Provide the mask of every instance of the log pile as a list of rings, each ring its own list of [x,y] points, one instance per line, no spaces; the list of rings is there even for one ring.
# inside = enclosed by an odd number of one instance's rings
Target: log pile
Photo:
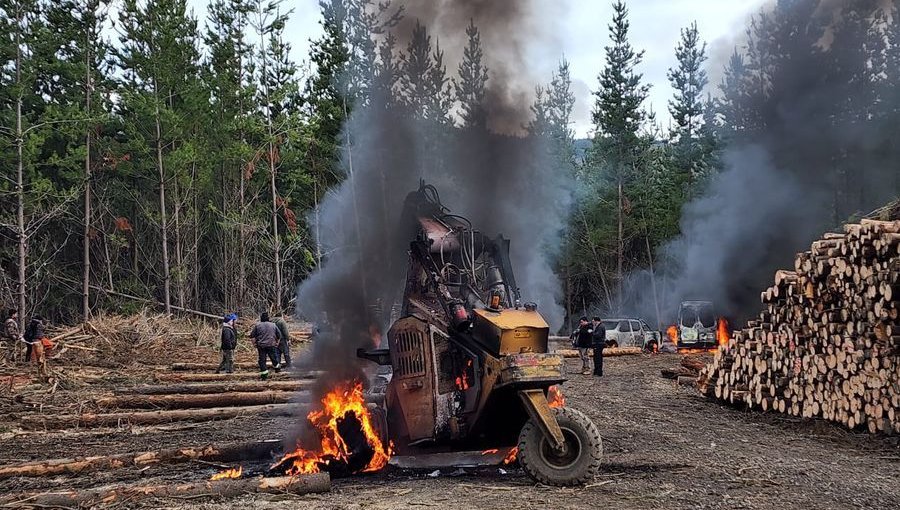
[[[873,433],[900,433],[900,221],[864,220],[857,224],[845,225],[843,233],[829,233],[813,243],[810,250],[797,255],[793,271],[777,271],[773,286],[761,293],[761,301],[765,306],[756,320],[750,321],[745,329],[736,332],[727,345],[720,347],[713,360],[700,375],[697,386],[711,398],[807,418],[818,417],[837,422],[851,428],[864,428]]]

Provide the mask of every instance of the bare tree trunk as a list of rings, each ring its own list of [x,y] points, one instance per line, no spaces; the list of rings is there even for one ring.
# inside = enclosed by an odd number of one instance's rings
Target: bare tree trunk
[[[18,269],[18,318],[20,331],[24,331],[24,326],[26,307],[26,238],[24,212],[24,182],[23,141],[22,116],[23,94],[21,87],[21,74],[22,60],[21,39],[22,21],[23,16],[20,5],[17,13],[16,52],[16,60],[15,64],[16,82],[18,87],[16,107],[16,137],[17,159],[17,179],[16,183],[17,205]]]
[[[193,223],[193,267],[192,276],[193,298],[193,305],[196,309],[200,307],[199,262],[199,222],[200,216],[198,204],[199,204],[197,180],[196,161],[192,162],[192,178],[193,208],[194,212]]]
[[[83,321],[87,322],[90,318],[90,274],[91,270],[90,253],[91,207],[91,182],[92,178],[91,165],[91,130],[94,124],[90,123],[87,128],[85,139],[86,148],[85,161],[84,222],[83,247],[83,271],[82,294],[82,313]],[[87,116],[91,117],[92,74],[91,63],[91,46],[93,42],[90,28],[86,34],[86,81],[85,104]]]
[[[266,116],[268,136],[268,154],[270,178],[270,188],[272,203],[271,217],[272,225],[275,281],[275,308],[278,313],[282,310],[282,272],[280,254],[280,239],[278,231],[278,199],[276,186],[275,137],[271,107],[270,89],[268,81],[264,81],[264,92],[266,103]],[[262,76],[266,77],[268,60],[266,54],[266,47],[262,29],[262,22],[260,22],[260,54],[262,58]]]
[[[159,176],[159,197],[161,220],[160,226],[162,242],[162,251],[164,282],[164,304],[167,315],[172,313],[170,288],[171,282],[168,251],[167,217],[166,210],[165,185],[165,174],[163,162],[163,155],[161,135],[160,116],[158,101],[158,96],[155,108],[156,150],[157,165]]]
[[[318,181],[314,180],[314,203],[315,225],[316,237],[315,241],[316,245],[316,254],[317,268],[321,268],[322,262],[321,237],[320,224],[320,213],[318,199]]]
[[[270,137],[269,147],[270,177],[270,185],[272,197],[272,224],[274,248],[275,290],[275,308],[277,312],[281,311],[283,302],[282,295],[283,291],[282,278],[282,272],[280,252],[280,240],[278,228],[278,199],[276,185],[275,144]],[[269,122],[269,133],[271,138],[273,135],[272,122],[270,117]]]
[[[175,264],[176,272],[175,277],[178,306],[183,308],[185,305],[185,289],[184,266],[184,261],[182,245],[181,216],[181,196],[179,184],[177,176],[173,181],[173,197],[174,209],[173,220],[174,224]]]
[[[662,328],[662,324],[659,304],[655,274],[652,251],[649,241],[649,236],[645,234],[645,239],[648,256],[649,267],[651,280],[651,286],[653,294],[655,309],[658,330]]]
[[[617,282],[617,292],[618,300],[621,302],[623,281],[624,243],[624,228],[623,215],[624,201],[621,169],[618,178],[618,209],[617,213],[618,219],[617,242],[617,270],[616,274]]]
[[[109,246],[108,235],[104,234],[103,242],[106,262],[107,268],[107,277],[109,289],[115,290],[113,282],[113,275],[112,271],[113,263],[109,251]]]

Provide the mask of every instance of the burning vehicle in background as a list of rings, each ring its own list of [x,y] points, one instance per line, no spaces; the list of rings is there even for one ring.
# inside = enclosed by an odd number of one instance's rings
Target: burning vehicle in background
[[[683,301],[679,307],[677,323],[667,328],[667,335],[670,341],[676,345],[679,350],[710,350],[727,343],[731,336],[730,326],[726,318],[718,315],[711,301]]]
[[[632,318],[614,319],[605,319],[602,321],[606,331],[606,347],[637,347],[648,352],[656,352],[659,348],[661,344],[661,335],[659,331],[652,330],[642,319]]]

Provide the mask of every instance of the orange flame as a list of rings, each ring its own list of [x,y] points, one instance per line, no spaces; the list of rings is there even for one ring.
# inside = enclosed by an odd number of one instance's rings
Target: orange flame
[[[672,325],[667,328],[666,332],[672,343],[677,346],[678,344],[678,329],[676,325]]]
[[[518,452],[518,447],[513,447],[506,456],[503,461],[503,464],[506,465],[510,464],[516,461]]]
[[[723,317],[720,317],[717,322],[717,328],[716,332],[717,344],[720,346],[726,346],[731,336],[728,320]]]
[[[233,479],[240,478],[242,474],[242,465],[237,468],[229,469],[213,475],[209,480],[213,481],[228,479]]]
[[[306,450],[300,447],[284,456],[276,466],[290,460],[291,464],[286,473],[288,475],[306,474],[320,472],[322,468],[332,464],[348,463],[351,447],[345,443],[338,430],[338,423],[350,415],[354,417],[360,422],[361,430],[374,454],[362,472],[375,472],[386,466],[392,453],[390,444],[386,447],[376,432],[364,399],[362,383],[358,381],[351,383],[344,383],[339,385],[322,398],[322,410],[314,410],[307,415],[307,419],[318,432],[321,439],[318,451]]]
[[[467,363],[465,368],[460,376],[456,377],[455,381],[456,389],[464,391],[470,389],[470,385],[468,373],[473,364],[470,358]]]
[[[480,454],[485,455],[494,454],[499,452],[499,450],[495,448],[496,449],[490,449],[482,451],[482,453]]]
[[[549,407],[554,408],[560,408],[565,406],[565,399],[561,390],[558,386],[555,385],[548,388],[547,398]]]

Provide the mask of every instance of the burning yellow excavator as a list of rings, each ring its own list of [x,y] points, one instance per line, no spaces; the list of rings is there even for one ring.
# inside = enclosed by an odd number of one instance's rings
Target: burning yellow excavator
[[[413,240],[409,250],[409,265],[400,316],[388,331],[388,348],[358,352],[359,356],[391,368],[379,415],[397,455],[415,458],[457,452],[495,452],[501,449],[516,455],[524,471],[543,484],[574,485],[586,482],[599,471],[602,449],[597,426],[581,411],[553,404],[554,387],[565,381],[562,356],[548,353],[549,327],[533,303],[522,303],[510,263],[509,241],[500,236],[493,239],[474,229],[468,220],[443,208],[435,187],[422,183],[418,191],[409,194],[403,208]]]

